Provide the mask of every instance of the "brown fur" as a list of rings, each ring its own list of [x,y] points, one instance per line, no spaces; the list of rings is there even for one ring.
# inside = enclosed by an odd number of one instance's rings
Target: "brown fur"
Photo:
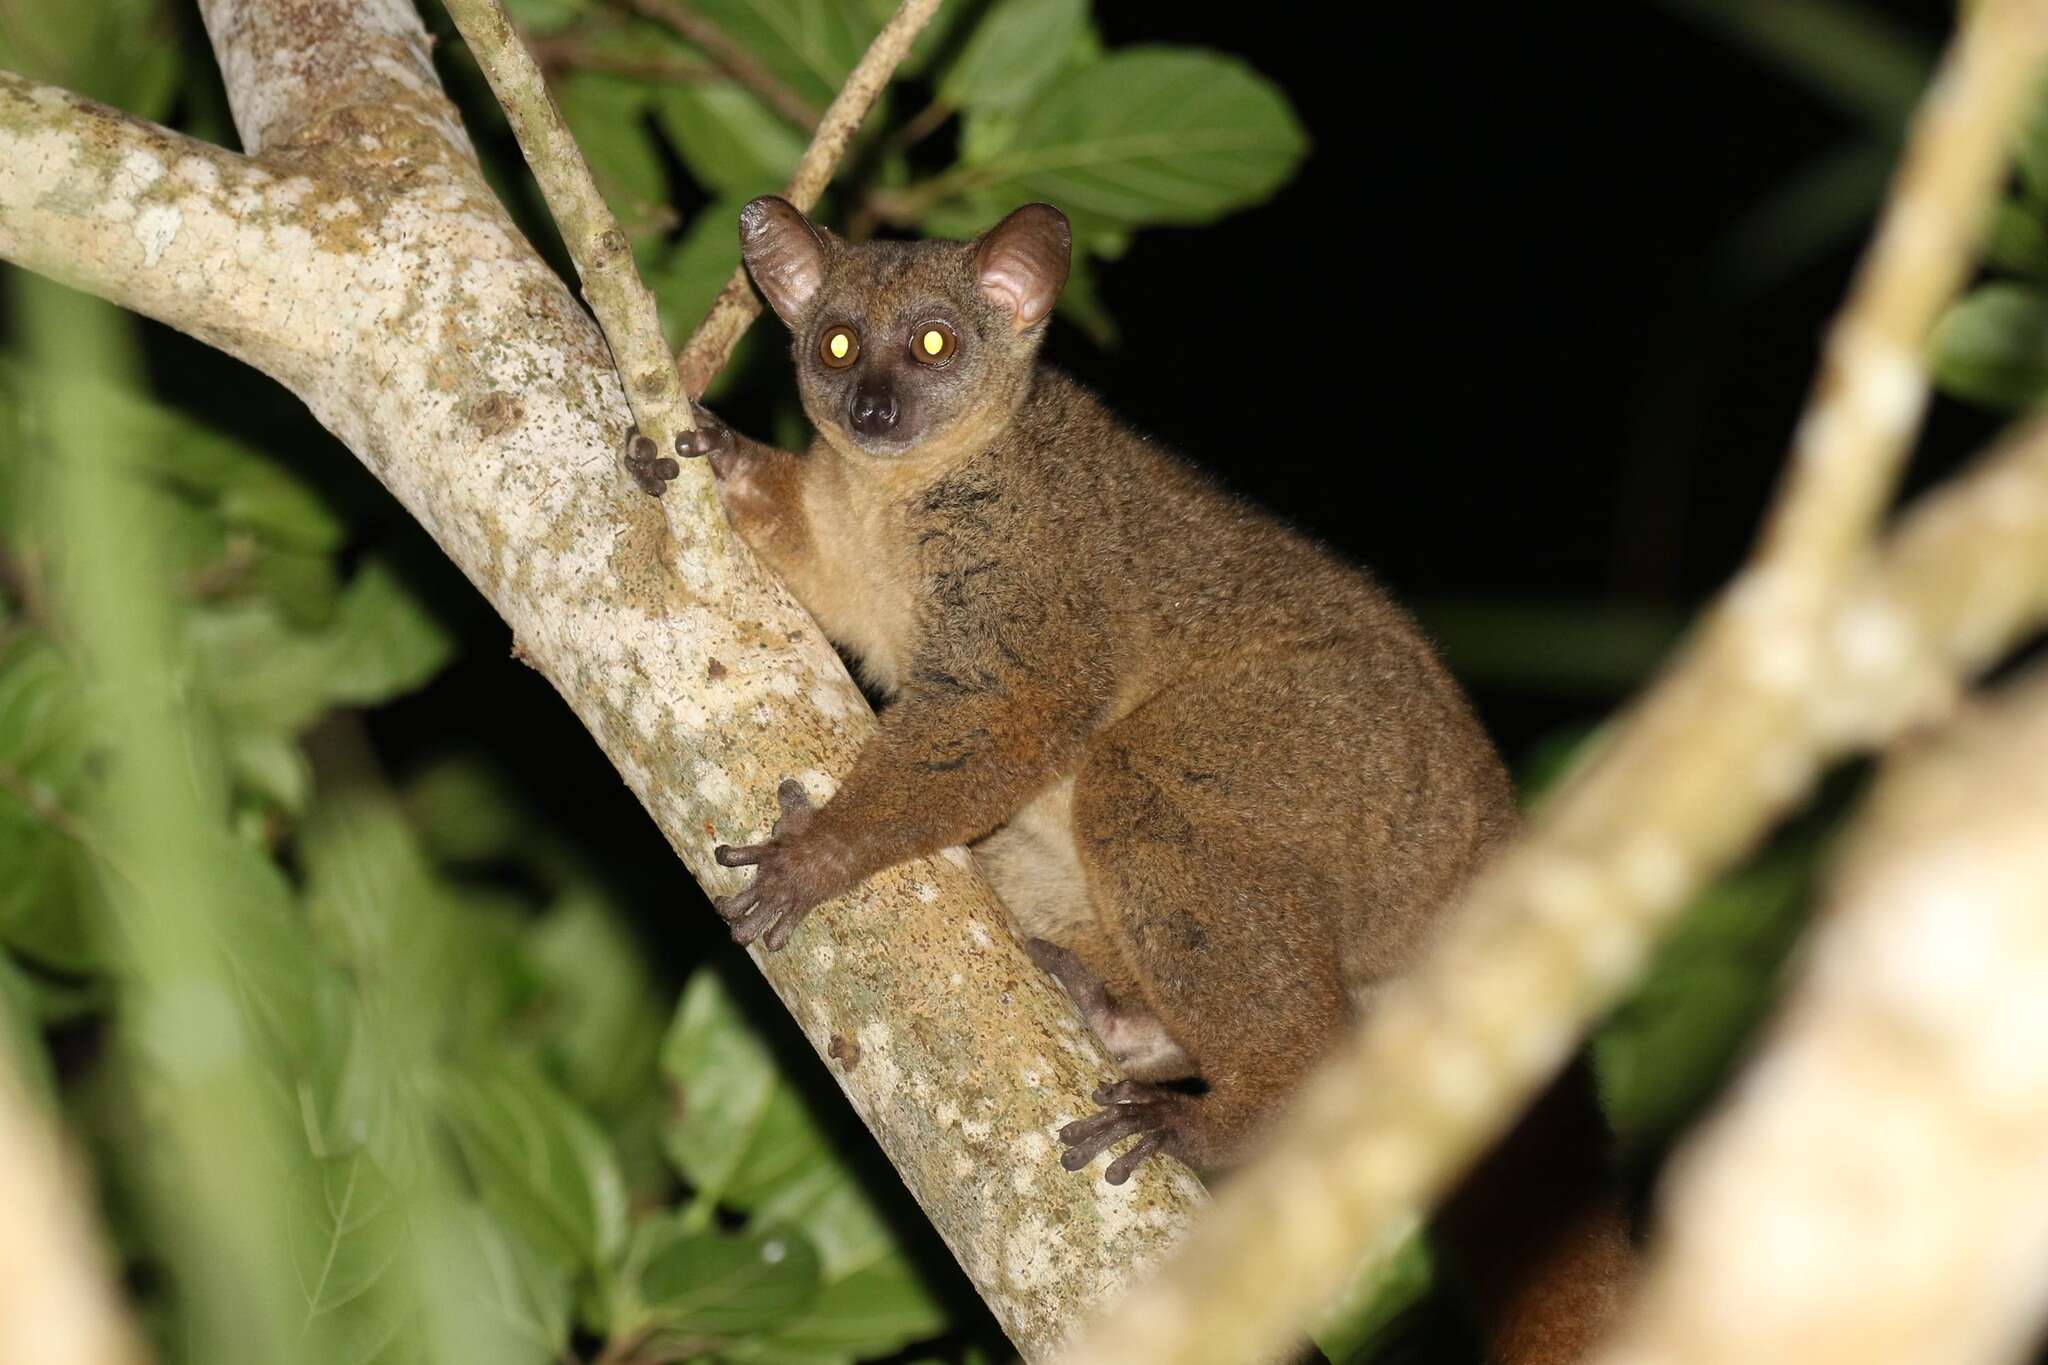
[[[1382,981],[1411,963],[1436,914],[1514,827],[1510,780],[1471,709],[1413,622],[1367,574],[1208,480],[1120,423],[1088,391],[1034,360],[1043,317],[1065,273],[1064,219],[1038,205],[972,243],[841,245],[775,201],[756,201],[742,225],[754,277],[793,331],[796,366],[818,438],[802,457],[734,437],[711,418],[679,453],[711,456],[729,519],[888,699],[879,730],[830,802],[813,812],[790,790],[776,838],[720,857],[760,868],[755,886],[724,904],[738,937],[780,946],[807,910],[879,869],[957,843],[972,843],[1040,963],[1058,978],[1134,1079],[1103,1095],[1104,1111],[1065,1130],[1071,1167],[1133,1133],[1141,1141],[1109,1168],[1115,1182],[1156,1149],[1209,1169],[1242,1161],[1280,1105]],[[959,352],[937,369],[916,359],[915,336],[935,316],[958,332]],[[832,326],[858,329],[858,364],[830,366],[818,348]],[[1195,1075],[1204,1092],[1143,1084]]]

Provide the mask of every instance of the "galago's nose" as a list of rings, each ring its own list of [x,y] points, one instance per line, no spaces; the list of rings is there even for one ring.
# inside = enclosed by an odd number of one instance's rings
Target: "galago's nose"
[[[898,422],[899,410],[893,384],[863,382],[856,390],[849,404],[849,424],[860,436],[883,437],[890,433]]]

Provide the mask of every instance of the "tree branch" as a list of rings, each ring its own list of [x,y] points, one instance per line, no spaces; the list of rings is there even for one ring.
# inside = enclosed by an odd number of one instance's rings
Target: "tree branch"
[[[1956,669],[2012,638],[2041,608],[2038,573],[1986,606],[1945,600],[1920,581],[1965,574],[1976,551],[1922,525],[1873,574],[1865,546],[1924,400],[1923,334],[1964,272],[2048,29],[2040,0],[1984,0],[1944,65],[1916,127],[1876,244],[1829,343],[1829,363],[1798,441],[1798,458],[1758,557],[1593,763],[1551,799],[1537,823],[1467,894],[1423,964],[1383,994],[1371,1019],[1302,1095],[1264,1160],[1240,1174],[1162,1278],[1140,1289],[1068,1365],[1154,1360],[1227,1365],[1279,1344],[1339,1289],[1362,1257],[1383,1254],[1550,1077],[1586,1026],[1637,978],[1651,945],[1695,890],[1741,855],[1806,792],[1824,756],[1895,733],[1918,705],[1948,696]],[[2014,508],[1982,507],[1984,480],[1939,501],[1931,515],[1998,525],[1992,516],[2042,514],[2048,427],[2034,426],[2015,453]],[[2039,571],[2042,551],[2032,547],[2005,572]]]
[[[76,1160],[62,1145],[58,1132],[23,1084],[4,1021],[0,1021],[0,1208],[7,1210],[0,1222],[0,1359],[51,1365],[142,1365],[152,1357],[138,1338],[114,1283],[107,1254],[85,1212],[92,1204],[83,1191]]]
[[[939,6],[940,0],[905,0],[872,42],[824,114],[783,195],[804,212],[809,212],[832,178],[834,171],[874,102]],[[692,395],[700,395],[727,363],[735,345],[763,308],[742,265],[727,282],[677,358],[684,385]]]
[[[2044,1058],[2044,981],[2048,981],[2048,673],[2040,671],[1930,745],[1891,764],[1852,836],[1787,1007],[1741,1085],[1674,1164],[1658,1220],[1663,1228],[1636,1318],[1602,1359],[1609,1365],[1672,1365],[1795,1360],[1814,1365],[2005,1362],[2029,1358],[2048,1299],[2039,1273],[2048,1248],[2048,1060]]]
[[[650,438],[661,455],[672,459],[676,434],[694,429],[694,421],[660,326],[655,300],[640,280],[629,241],[612,216],[532,56],[521,41],[498,0],[445,0],[446,7],[495,93],[547,203],[582,282],[583,291],[606,338],[639,429]]]
[[[873,728],[865,703],[815,626],[728,533],[701,468],[687,465],[660,507],[632,490],[617,467],[627,417],[618,380],[596,327],[492,200],[439,94],[364,104],[349,80],[309,84],[310,109],[270,98],[302,4],[215,1],[238,126],[263,157],[251,162],[17,77],[0,75],[0,254],[196,334],[287,384],[405,505],[506,619],[526,657],[561,691],[701,882],[725,891],[745,876],[713,865],[713,845],[753,841],[770,823],[776,781],[794,774],[821,798]],[[1122,1190],[1062,1171],[1053,1135],[1111,1070],[1069,1005],[1017,949],[999,904],[958,853],[891,870],[810,921],[794,946],[760,964],[817,1051],[859,1060],[827,1064],[1019,1349],[1043,1359],[1089,1309],[1107,1303],[1185,1230],[1202,1192],[1184,1169],[1153,1162]],[[354,42],[339,17],[311,33],[315,44]],[[335,0],[380,22],[392,3]],[[401,51],[425,52],[413,15]]]

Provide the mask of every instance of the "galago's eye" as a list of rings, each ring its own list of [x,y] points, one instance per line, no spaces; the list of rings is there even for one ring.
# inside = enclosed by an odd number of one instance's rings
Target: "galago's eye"
[[[944,321],[932,320],[920,324],[912,330],[910,344],[913,357],[923,364],[937,366],[948,362],[957,351],[957,337],[952,328]]]
[[[819,346],[821,360],[829,367],[837,369],[851,366],[858,358],[860,350],[859,334],[850,326],[837,325],[827,329],[821,336]]]

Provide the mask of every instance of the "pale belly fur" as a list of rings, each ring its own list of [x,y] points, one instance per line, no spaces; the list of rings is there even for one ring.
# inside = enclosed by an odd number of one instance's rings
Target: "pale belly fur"
[[[1006,825],[973,846],[977,863],[1003,900],[1020,939],[1042,938],[1063,947],[1104,940],[1077,850],[1072,819],[1073,781],[1070,777],[1041,792]],[[1076,1000],[1086,1021],[1129,1078],[1162,1080],[1186,1076],[1194,1070],[1193,1063],[1141,1001],[1118,1001],[1114,1010],[1092,1009],[1086,1000]]]

